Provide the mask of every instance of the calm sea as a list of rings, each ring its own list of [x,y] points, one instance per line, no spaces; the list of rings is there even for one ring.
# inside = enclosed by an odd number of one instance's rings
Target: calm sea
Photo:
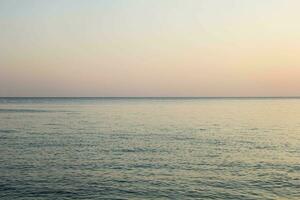
[[[124,98],[0,98],[0,199],[35,199],[208,199],[300,199],[300,99],[294,98]]]

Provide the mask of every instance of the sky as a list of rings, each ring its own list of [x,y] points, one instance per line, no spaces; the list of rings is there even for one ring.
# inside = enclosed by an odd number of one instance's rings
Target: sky
[[[128,0],[28,0],[24,1],[14,0],[0,0],[0,96],[145,96],[289,96],[300,96],[300,0]]]

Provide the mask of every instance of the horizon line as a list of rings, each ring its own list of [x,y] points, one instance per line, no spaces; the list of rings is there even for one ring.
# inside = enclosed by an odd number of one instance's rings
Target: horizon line
[[[108,98],[130,98],[132,99],[137,98],[135,99],[144,98],[300,98],[300,96],[0,96],[0,98]]]

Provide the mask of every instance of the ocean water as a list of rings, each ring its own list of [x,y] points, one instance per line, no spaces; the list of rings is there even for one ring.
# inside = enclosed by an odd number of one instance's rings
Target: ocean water
[[[294,98],[146,98],[0,98],[0,199],[26,199],[195,199],[300,199],[300,99]]]

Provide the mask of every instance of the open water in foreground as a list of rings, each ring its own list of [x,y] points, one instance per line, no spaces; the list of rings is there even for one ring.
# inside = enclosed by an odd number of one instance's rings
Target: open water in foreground
[[[252,98],[248,99],[232,98],[138,98],[0,98],[0,199],[26,199],[180,199],[300,199],[300,99],[294,98]]]

